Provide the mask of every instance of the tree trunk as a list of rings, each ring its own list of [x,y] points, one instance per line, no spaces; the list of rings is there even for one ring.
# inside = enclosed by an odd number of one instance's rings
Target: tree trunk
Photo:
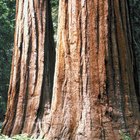
[[[7,111],[5,121],[2,130],[4,134],[12,135],[20,133],[37,134],[38,131],[41,135],[45,133],[44,137],[48,140],[101,140],[119,140],[121,131],[130,135],[134,139],[138,140],[139,136],[140,116],[138,101],[135,90],[134,73],[133,67],[135,59],[133,56],[131,28],[129,19],[128,4],[127,0],[102,1],[96,0],[61,0],[59,10],[59,22],[58,39],[57,54],[52,103],[51,112],[49,113],[51,98],[51,94],[53,82],[53,76],[54,60],[55,56],[54,52],[52,34],[52,24],[50,18],[50,11],[49,2],[41,0],[39,2],[33,1],[29,1],[25,2],[22,0],[17,2],[17,19],[15,37],[15,43],[10,85]],[[46,23],[46,17],[48,21]]]
[[[36,132],[40,129],[40,124],[46,120],[46,116],[49,114],[50,106],[52,95],[53,77],[54,73],[55,53],[53,37],[53,30],[51,17],[50,2],[49,0],[38,0],[40,1],[32,0],[16,0],[16,23],[15,36],[13,57],[10,83],[8,97],[8,102],[6,116],[3,125],[2,129],[2,133],[8,135],[12,135],[22,133],[26,133],[30,134]]]
[[[95,0],[68,0],[70,1],[61,0],[59,10],[59,22],[58,39],[57,54],[55,74],[52,105],[50,116],[50,121],[46,124],[48,128],[45,136],[47,140],[61,139],[62,140],[100,140],[120,140],[120,132],[128,133],[132,138],[137,140],[140,136],[138,133],[140,124],[140,113],[135,89],[133,65],[134,59],[132,49],[132,41],[128,9],[128,1],[126,0],[103,1]]]
[[[130,0],[130,7],[131,11],[130,9],[131,17],[132,32],[133,34],[133,46],[135,61],[134,66],[134,70],[135,76],[134,74],[135,79],[135,83],[136,91],[138,99],[139,105],[140,107],[140,42],[139,38],[140,34],[139,26],[140,20],[140,16],[138,11],[140,10],[138,6],[139,4],[140,6],[140,1],[138,0]]]

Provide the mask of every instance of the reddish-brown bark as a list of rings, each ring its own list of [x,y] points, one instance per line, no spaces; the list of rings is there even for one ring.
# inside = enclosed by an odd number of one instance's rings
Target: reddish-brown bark
[[[92,0],[87,1],[71,0],[69,1],[61,0],[60,4],[59,19],[58,41],[57,52],[54,86],[51,114],[47,132],[45,136],[47,140],[60,139],[71,140],[100,140],[98,139],[117,140],[121,139],[119,131],[123,131],[130,134],[133,139],[137,139],[140,137],[138,133],[140,122],[139,123],[140,115],[139,108],[136,96],[133,73],[133,59],[131,41],[131,36],[129,19],[127,1],[123,0],[106,1]]]
[[[40,1],[32,0],[33,1],[27,0],[28,1],[20,0],[16,0],[16,21],[15,38],[13,58],[12,65],[10,85],[9,89],[7,110],[5,120],[3,124],[2,131],[3,134],[12,135],[22,133],[27,133],[29,134],[35,131],[37,132],[39,128],[38,124],[43,122],[48,113],[50,106],[52,94],[53,78],[55,58],[55,52],[53,38],[52,22],[51,19],[50,2],[47,0],[38,0]]]
[[[22,23],[19,22],[21,19],[19,10],[17,13],[17,24],[15,38],[15,50],[14,52],[10,86],[9,91],[9,98],[7,112],[2,132],[9,135],[19,133],[37,134],[37,132],[44,135],[46,140],[105,140],[120,140],[120,135],[119,131],[124,131],[125,133],[129,133],[132,138],[138,140],[139,137],[140,115],[138,103],[135,89],[133,65],[134,60],[131,43],[131,36],[127,0],[120,0],[108,1],[104,0],[61,0],[59,10],[59,20],[58,39],[56,63],[51,111],[48,114],[48,102],[50,106],[50,94],[46,94],[49,89],[47,84],[50,83],[47,77],[49,68],[53,68],[48,61],[44,64],[44,58],[46,54],[47,59],[53,53],[48,51],[49,47],[44,50],[45,42],[45,28],[46,20],[43,19],[46,17],[45,7],[44,3],[40,5],[35,1],[31,2],[28,1],[29,7],[25,4],[23,9],[23,15],[27,14],[23,20],[24,29],[21,27]],[[27,22],[29,17],[32,17],[32,2],[35,6],[32,20]],[[17,2],[20,8],[22,4]],[[49,37],[46,42],[49,43]],[[41,12],[42,16],[38,13]],[[28,13],[24,12],[28,10]],[[36,15],[34,19],[34,14]]]

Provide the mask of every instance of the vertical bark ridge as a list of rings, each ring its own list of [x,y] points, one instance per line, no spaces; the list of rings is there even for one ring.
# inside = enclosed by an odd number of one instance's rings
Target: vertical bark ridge
[[[13,55],[12,64],[12,68],[10,82],[8,94],[9,94],[8,98],[8,102],[6,115],[5,120],[3,124],[2,130],[3,134],[5,134],[10,135],[13,127],[16,113],[17,109],[16,108],[18,100],[20,84],[20,71],[18,71],[20,68],[21,56],[22,50],[21,52],[22,42],[22,36],[21,31],[22,33],[22,27],[18,26],[21,24],[22,20],[21,16],[23,11],[22,7],[20,6],[24,3],[23,2],[22,0],[21,3],[20,2],[19,7],[16,8],[16,15],[17,19],[16,24],[16,30],[14,44],[15,46]],[[13,109],[14,107],[14,111]],[[17,2],[18,4],[18,1]]]
[[[51,55],[55,57],[54,49],[50,47],[46,48],[49,44],[53,45],[53,41],[49,38],[52,34],[47,34],[48,27],[52,28],[52,23],[47,21],[49,16],[46,11],[50,2],[41,0],[35,1],[28,1],[22,8],[23,0],[19,5],[19,10],[17,10],[17,22],[15,42],[15,48],[13,62],[9,92],[9,97],[6,117],[2,131],[6,134],[26,133],[30,134],[35,133],[35,135],[46,133],[44,137],[48,140],[58,139],[73,140],[105,140],[120,139],[120,130],[130,134],[133,139],[138,139],[139,115],[138,104],[135,89],[133,75],[133,56],[131,50],[131,45],[128,43],[130,38],[127,4],[125,0],[104,1],[96,0],[61,0],[60,2],[58,38],[57,52],[55,73],[51,111],[50,112],[51,91],[53,76],[53,71],[51,74],[50,70],[53,70],[54,60],[51,60]],[[15,111],[7,112],[13,110]]]
[[[58,35],[59,36],[57,50],[57,57],[55,73],[54,88],[54,93],[52,103],[53,105],[51,110],[50,119],[48,122],[48,127],[45,138],[49,140],[54,139],[77,139],[75,140],[106,139],[120,139],[120,131],[129,132],[133,139],[135,135],[135,129],[139,129],[137,122],[138,118],[133,108],[134,104],[137,105],[133,79],[133,70],[131,49],[128,43],[128,29],[126,18],[127,14],[126,7],[126,1],[114,0],[116,1],[102,1],[96,0],[92,1],[78,0],[75,1],[71,0],[67,1],[61,0],[60,3],[59,19],[60,17]],[[132,130],[132,123],[136,127]],[[132,95],[134,100],[130,100]],[[133,115],[130,117],[131,112]],[[138,112],[137,108],[136,112]]]
[[[54,96],[52,111],[50,115],[51,119],[49,131],[46,135],[47,139],[61,138],[70,139],[96,139],[103,138],[101,130],[102,130],[102,115],[105,114],[105,106],[104,102],[101,106],[99,96],[102,98],[106,98],[105,87],[106,89],[105,82],[106,81],[105,74],[105,55],[107,44],[107,26],[102,27],[102,23],[107,25],[107,2],[102,3],[96,0],[92,2],[82,1],[65,1],[61,0],[60,4],[63,8],[60,10],[61,16],[59,31],[59,37],[57,58],[55,75]],[[109,133],[114,131],[112,131],[111,122],[109,125],[111,128],[107,134],[109,137]],[[105,125],[103,127],[107,128],[109,126]],[[97,31],[99,36],[96,36]],[[61,66],[61,72],[59,71]],[[113,135],[110,135],[113,139]],[[61,74],[64,72],[64,75]],[[96,12],[94,11],[99,10]]]
[[[126,30],[124,30],[124,37],[125,41],[124,39],[126,46],[126,50],[123,51],[126,51],[126,55],[124,61],[124,62],[121,62],[123,66],[125,70],[122,70],[122,74],[125,79],[121,79],[123,80],[123,85],[125,96],[125,110],[128,111],[126,115],[124,115],[128,117],[126,118],[129,119],[129,123],[128,126],[131,130],[131,128],[134,130],[132,127],[133,126],[137,125],[137,119],[135,119],[136,116],[136,118],[138,117],[137,112],[138,114],[138,106],[137,101],[136,94],[134,86],[133,72],[133,68],[132,61],[134,60],[131,60],[131,50],[130,46],[131,47],[128,43],[128,41]],[[124,63],[128,65],[125,65],[127,67],[124,67],[124,64]],[[131,116],[135,116],[134,118]],[[127,100],[128,98],[128,102]],[[136,129],[138,129],[137,127]],[[125,6],[126,8],[126,5]],[[121,48],[122,50],[122,47]],[[120,51],[121,53],[121,50]],[[130,99],[132,100],[129,100]],[[128,106],[129,105],[131,106]]]
[[[116,107],[116,116],[115,113],[114,114],[114,118],[115,116],[117,117],[118,115],[118,120],[121,127],[117,126],[116,125],[117,130],[119,128],[125,131],[126,132],[131,133],[133,139],[135,135],[135,131],[139,130],[138,129],[138,118],[139,118],[137,114],[138,112],[136,95],[134,86],[133,71],[133,58],[131,45],[128,40],[131,39],[129,34],[131,33],[127,30],[131,27],[126,24],[130,24],[128,20],[126,17],[128,18],[128,11],[126,11],[126,7],[127,7],[126,1],[116,1],[118,0],[114,1],[114,6],[112,6],[114,10],[114,15],[113,17],[109,17],[115,20],[111,23],[112,30],[113,32],[111,32],[113,46],[112,47],[113,50],[112,55],[114,52],[114,61],[113,59],[114,67],[114,71],[116,76],[120,76],[115,80],[116,84],[116,91],[120,91],[116,93],[116,99],[118,99],[117,105],[118,109]],[[118,73],[116,73],[117,71],[115,70],[119,69]],[[117,30],[114,32],[113,29]],[[114,112],[115,112],[115,107],[112,108],[114,108]],[[136,106],[135,110],[134,106]]]
[[[46,119],[47,114],[42,114],[39,112],[48,112],[50,109],[53,79],[54,66],[55,60],[55,51],[53,39],[53,33],[50,9],[50,2],[46,0],[41,0],[37,1],[35,0],[33,1],[17,1],[17,11],[16,9],[17,14],[16,18],[17,22],[16,21],[15,39],[14,52],[11,76],[11,80],[9,90],[9,98],[6,117],[3,127],[2,132],[8,135],[13,135],[21,133],[26,133],[30,134],[39,132],[41,131],[39,127],[37,122],[43,122],[43,118]],[[50,32],[52,33],[45,33]]]
[[[45,34],[44,27],[42,27],[46,25],[44,25],[44,21],[42,21],[42,18],[46,19],[45,18],[43,14],[42,16],[40,12],[45,12],[42,9],[42,1],[39,2],[41,3],[37,3],[37,9],[35,10],[39,11],[35,14],[37,14],[37,21],[36,19],[37,23],[36,23],[38,26],[38,45],[37,43],[38,47],[38,53],[37,51],[38,58],[37,65],[38,67],[36,83],[35,89],[33,93],[29,93],[28,98],[27,108],[26,112],[25,123],[23,128],[23,132],[25,133],[29,132],[27,133],[32,133],[33,126],[35,122],[35,117],[36,119],[37,112],[39,105],[40,98],[41,94],[43,81],[44,65],[43,62],[44,64],[44,41],[45,37],[44,32]],[[45,6],[44,4],[44,6],[43,9]]]
[[[140,75],[139,77],[140,69],[139,65],[140,59],[139,55],[140,53],[140,49],[139,49],[137,36],[139,36],[136,33],[136,26],[135,26],[137,22],[136,21],[136,20],[138,16],[135,19],[134,16],[136,12],[137,14],[137,10],[134,8],[137,4],[139,2],[134,0],[132,1],[127,2],[127,4],[129,8],[126,10],[130,9],[129,12],[130,12],[129,17],[130,20],[131,18],[130,22],[131,20],[131,24],[129,24],[131,27],[131,34],[132,34],[131,38],[132,36],[131,40],[133,45],[132,46],[133,53],[134,57],[135,58],[133,62],[134,68],[134,78],[136,91],[138,103],[139,103],[139,111],[140,109]]]
[[[27,94],[26,95],[27,91],[28,75],[28,70],[30,55],[29,57],[30,53],[30,47],[29,49],[30,43],[30,37],[29,39],[30,34],[29,30],[30,26],[30,20],[27,12],[28,10],[29,5],[28,4],[30,3],[26,2],[28,3],[24,4],[23,9],[23,14],[25,18],[23,18],[23,32],[22,32],[24,40],[23,39],[22,51],[20,72],[21,72],[20,77],[21,81],[20,79],[20,87],[18,100],[17,109],[14,125],[13,129],[12,130],[13,132],[12,133],[13,135],[21,132],[22,125],[20,124],[24,122],[23,121],[24,111],[26,106],[25,101]]]
[[[115,8],[115,2],[112,2],[112,17],[109,18],[112,18],[111,29],[111,39],[112,45],[111,43],[112,47],[111,45],[112,53],[112,58],[114,74],[114,86],[115,98],[116,102],[115,106],[113,106],[115,112],[114,116],[116,120],[117,122],[118,120],[118,124],[120,128],[121,127],[125,129],[125,124],[124,120],[125,122],[123,115],[124,117],[123,112],[123,96],[122,92],[123,93],[121,77],[121,67],[120,62],[119,60],[120,56],[118,48],[117,36],[116,23],[118,21],[116,21],[118,17],[115,15],[115,11],[114,6]],[[123,26],[119,25],[117,26],[121,26],[121,27]],[[118,126],[116,126],[117,128],[118,130]]]
[[[39,5],[36,1],[35,3],[35,7],[37,11],[38,10],[41,12],[37,12],[36,15],[37,19],[36,19],[38,27],[38,35],[36,36],[39,36],[38,43],[38,58],[37,65],[38,67],[35,91],[34,92],[32,96],[31,94],[31,98],[29,97],[26,115],[25,124],[23,130],[24,134],[26,131],[31,133],[35,132],[35,134],[38,130],[38,132],[43,131],[39,129],[44,129],[45,127],[46,126],[40,128],[39,124],[45,123],[42,121],[45,121],[46,117],[48,114],[50,109],[52,89],[53,79],[53,75],[55,59],[55,51],[53,47],[51,46],[54,46],[53,39],[53,34],[51,33],[46,33],[49,32],[53,32],[52,29],[52,23],[50,13],[50,5],[49,1],[40,1],[40,3]],[[34,111],[31,112],[30,109],[31,109],[34,108]],[[47,28],[51,27],[50,28],[50,29]],[[28,117],[29,115],[30,117],[30,118]],[[33,117],[34,119],[34,120],[32,119]],[[35,106],[33,105],[36,104]],[[42,113],[45,112],[47,113]],[[41,17],[40,15],[41,13]]]
[[[39,106],[37,113],[37,116],[35,122],[36,122],[34,126],[33,132],[35,132],[35,134],[38,130],[38,134],[36,135],[44,134],[46,129],[46,125],[42,125],[42,124],[46,124],[48,116],[50,112],[50,111],[52,96],[53,81],[54,75],[55,57],[55,48],[49,46],[54,46],[53,33],[53,26],[51,16],[51,10],[50,1],[47,1],[46,6],[46,13],[44,13],[44,16],[46,16],[46,21],[45,30],[46,28],[45,37],[46,38],[45,43],[44,54],[47,54],[45,55],[44,56],[44,63],[45,67],[44,68],[44,72],[42,88],[42,93],[40,97],[40,101]],[[49,84],[46,84],[47,83]]]
[[[69,87],[69,86],[67,87],[68,84],[70,84],[70,79],[67,78],[69,77],[65,77],[65,73],[67,72],[67,69],[70,69],[69,64],[70,66],[69,60],[70,50],[68,42],[68,35],[69,35],[67,31],[69,22],[69,16],[68,19],[66,22],[61,23],[61,19],[60,21],[60,25],[62,26],[58,27],[61,29],[57,30],[60,32],[57,34],[62,34],[57,38],[61,41],[60,42],[58,42],[59,49],[57,46],[56,50],[57,48],[56,52],[58,52],[56,56],[56,61],[60,60],[60,63],[56,63],[55,74],[54,78],[55,77],[54,81],[56,81],[60,83],[57,87],[55,84],[57,83],[54,83],[54,90],[53,88],[54,94],[52,100],[54,102],[52,105],[52,110],[51,114],[56,114],[56,116],[53,116],[51,119],[52,125],[54,125],[56,129],[56,131],[54,132],[50,132],[53,133],[55,136],[56,134],[58,139],[59,137],[59,133],[62,129],[63,132],[65,129],[65,125],[63,129],[61,124],[66,123],[70,120],[67,120],[67,122],[64,122],[65,116],[66,113],[68,115],[67,111],[70,111],[68,110],[63,110],[63,106],[65,105],[66,107],[67,102],[62,98],[69,98],[65,95]],[[60,4],[65,5],[65,8],[60,9],[60,11],[64,11],[60,16],[59,14],[60,20],[62,17],[62,19],[67,17],[68,9],[69,11],[67,1],[61,1]],[[57,91],[63,94],[55,94],[55,91]],[[67,45],[66,46],[65,48],[63,44]],[[55,104],[58,104],[58,106],[53,105]],[[63,28],[65,30],[60,30]],[[65,57],[66,59],[64,60],[63,58]],[[60,71],[61,71],[61,73],[57,73]],[[64,133],[63,135],[68,135]],[[51,129],[49,125],[48,127]],[[64,118],[62,117],[63,115],[64,117]],[[63,41],[62,39],[63,37]],[[62,93],[61,91],[62,89]],[[65,52],[67,53],[64,53]]]

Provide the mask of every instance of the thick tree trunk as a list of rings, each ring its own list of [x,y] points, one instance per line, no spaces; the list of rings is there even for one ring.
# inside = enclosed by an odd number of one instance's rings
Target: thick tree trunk
[[[45,138],[48,140],[60,139],[61,140],[107,140],[120,140],[120,131],[129,133],[134,140],[139,138],[140,114],[135,88],[133,64],[134,60],[131,43],[132,38],[131,34],[127,0],[102,1],[98,0],[60,0],[59,19],[60,17],[58,35],[57,58],[55,72],[54,85],[51,112],[49,113],[53,80],[53,73],[55,53],[54,52],[52,35],[50,30],[52,27],[49,5],[48,1],[20,1],[17,0],[17,19],[15,37],[15,43],[12,68],[7,111],[2,130],[4,134],[12,135],[20,133],[37,134],[38,131],[41,135],[45,133]],[[45,21],[47,17],[48,22]]]
[[[140,23],[140,19],[139,10],[140,10],[138,6],[139,4],[140,6],[140,1],[138,0],[129,0],[130,2],[130,7],[131,11],[130,9],[131,17],[132,32],[133,34],[133,46],[135,61],[134,65],[135,79],[135,83],[136,91],[138,99],[139,105],[140,107],[140,42],[139,38],[140,34],[139,27]]]
[[[57,54],[55,74],[54,85],[54,92],[50,117],[50,122],[47,123],[48,129],[45,136],[47,140],[61,139],[62,140],[100,140],[98,139],[107,140],[120,140],[120,131],[131,134],[132,139],[137,139],[140,137],[138,133],[140,124],[140,113],[136,94],[135,90],[133,64],[134,59],[132,51],[131,41],[132,39],[131,35],[127,0],[102,1],[98,0],[61,0],[60,3],[58,39]]]
[[[53,34],[51,17],[50,4],[49,0],[38,0],[40,1],[32,0],[16,0],[16,21],[15,38],[13,58],[12,65],[10,85],[9,89],[8,98],[8,103],[6,115],[3,125],[2,129],[2,133],[8,135],[12,135],[22,133],[26,133],[31,134],[29,133],[37,132],[40,127],[40,123],[44,122],[46,117],[49,113],[51,100],[52,96],[52,91],[54,70],[55,56],[55,52],[53,38]]]

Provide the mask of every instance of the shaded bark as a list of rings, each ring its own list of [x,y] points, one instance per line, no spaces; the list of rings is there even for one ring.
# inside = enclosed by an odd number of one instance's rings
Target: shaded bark
[[[53,84],[53,73],[55,53],[54,52],[52,35],[50,29],[52,29],[52,24],[50,18],[50,10],[48,1],[28,1],[26,2],[17,0],[17,19],[15,35],[15,44],[12,65],[11,78],[9,90],[8,104],[6,116],[2,130],[3,134],[12,135],[22,133],[35,134],[36,138],[38,133],[43,134],[46,140],[52,140],[56,139],[69,140],[115,140],[120,140],[120,130],[131,135],[132,139],[139,139],[140,115],[134,79],[134,71],[133,67],[135,59],[133,55],[131,28],[129,18],[128,5],[127,0],[102,1],[98,0],[61,0],[59,10],[59,21],[58,38],[57,55],[54,82],[54,87]],[[53,86],[53,93],[51,111],[50,109],[52,86]]]
[[[56,64],[54,84],[52,106],[50,115],[50,119],[47,124],[48,128],[45,137],[48,140],[59,139],[70,140],[68,139],[77,140],[105,140],[116,140],[120,139],[120,131],[127,133],[134,139],[138,139],[139,137],[140,113],[135,89],[133,65],[134,59],[132,49],[132,38],[131,34],[127,0],[102,1],[96,0],[88,0],[90,1],[82,0],[68,0],[70,1],[61,0],[59,10],[59,21],[57,55]]]
[[[53,30],[51,18],[50,1],[48,0],[38,0],[40,1],[32,0],[33,1],[27,0],[28,1],[20,0],[16,0],[16,26],[15,33],[14,50],[12,64],[10,84],[8,94],[8,102],[6,116],[3,125],[2,129],[2,133],[8,135],[12,135],[22,133],[26,133],[31,134],[35,131],[37,133],[39,128],[39,124],[43,122],[49,113],[52,95],[53,77],[54,73],[55,53],[54,43],[53,36]]]
[[[138,12],[140,9],[139,4],[140,6],[140,2],[137,0],[130,0],[130,6],[129,4],[130,10],[131,24],[132,28],[133,40],[132,39],[133,43],[132,41],[133,45],[133,48],[135,60],[134,65],[134,70],[135,84],[137,96],[139,104],[139,108],[140,106],[140,43],[139,39],[140,33],[139,29],[140,23],[140,19],[139,12]],[[140,108],[139,109],[140,111]]]

